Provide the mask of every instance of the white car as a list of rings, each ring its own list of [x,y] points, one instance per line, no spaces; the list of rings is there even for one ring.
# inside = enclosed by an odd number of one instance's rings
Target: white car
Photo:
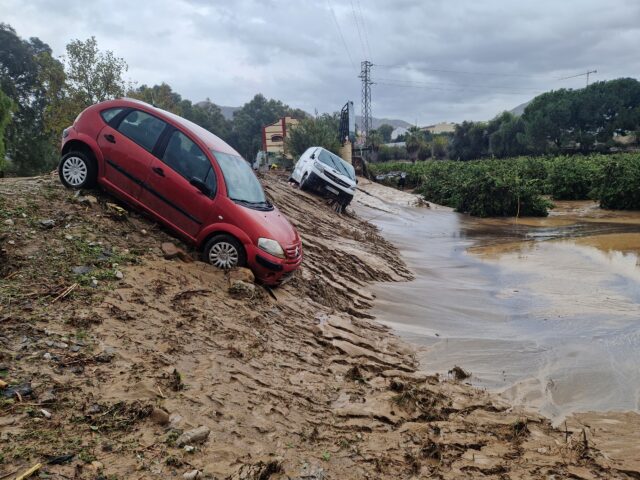
[[[290,179],[298,183],[301,189],[313,191],[336,198],[344,209],[351,201],[355,193],[357,180],[353,166],[336,155],[321,147],[309,147],[302,155],[296,164]]]

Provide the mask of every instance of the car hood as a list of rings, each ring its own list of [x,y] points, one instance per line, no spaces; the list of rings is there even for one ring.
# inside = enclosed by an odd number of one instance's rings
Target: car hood
[[[282,213],[274,206],[273,210],[269,211],[261,211],[248,208],[243,208],[244,213],[256,223],[262,225],[259,231],[259,237],[270,238],[279,242],[283,248],[299,242],[300,238],[296,230]],[[256,242],[258,238],[254,238],[253,241]]]

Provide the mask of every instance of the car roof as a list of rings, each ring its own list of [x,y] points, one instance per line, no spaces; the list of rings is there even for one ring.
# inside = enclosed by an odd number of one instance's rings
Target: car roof
[[[157,116],[166,121],[179,126],[196,137],[209,148],[216,151],[233,155],[241,156],[239,153],[218,136],[198,125],[178,115],[156,107],[140,100],[129,98],[123,98],[119,99],[106,101],[94,106],[101,110],[105,108],[122,107],[137,108]]]

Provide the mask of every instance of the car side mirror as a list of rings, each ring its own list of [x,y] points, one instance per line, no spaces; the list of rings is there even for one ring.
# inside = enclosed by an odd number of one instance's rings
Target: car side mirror
[[[212,192],[202,180],[196,177],[192,177],[190,181],[190,184],[196,188],[202,193],[207,196],[210,196]]]

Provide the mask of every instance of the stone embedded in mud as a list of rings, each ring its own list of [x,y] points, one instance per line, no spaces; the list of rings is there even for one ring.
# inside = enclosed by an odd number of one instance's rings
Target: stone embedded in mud
[[[77,198],[77,202],[84,205],[91,206],[96,205],[98,202],[97,198],[91,195],[88,195],[84,196],[80,196]]]
[[[194,260],[183,250],[179,248],[174,244],[170,242],[165,242],[161,244],[161,249],[165,259],[169,259],[178,258],[184,262],[189,263]]]
[[[241,280],[236,280],[231,283],[228,292],[233,294],[251,296],[255,293],[255,284],[246,282]]]
[[[183,474],[183,479],[188,480],[194,480],[202,478],[202,474],[203,473],[198,470],[193,470]]]
[[[120,271],[119,270],[115,272],[115,275],[116,279],[121,280],[124,278],[124,274]]]
[[[150,416],[151,420],[155,423],[159,425],[166,425],[170,422],[170,417],[169,413],[162,409],[158,408],[154,408]]]
[[[180,447],[189,444],[195,444],[204,442],[208,437],[210,433],[210,429],[205,426],[201,426],[195,429],[190,430],[180,435],[176,441],[176,445]]]
[[[55,220],[51,219],[44,219],[39,222],[41,226],[42,227],[46,229],[50,229],[54,227],[56,223]]]
[[[100,353],[94,357],[97,362],[104,363],[110,363],[113,359],[115,356],[115,351],[113,348],[107,347]]]
[[[72,268],[72,272],[77,275],[84,275],[90,273],[93,269],[93,267],[89,266],[76,266]]]
[[[8,226],[12,226],[14,225],[14,221],[11,219],[7,219],[3,222],[4,224],[4,225]]]
[[[248,283],[255,283],[255,277],[253,273],[250,269],[242,267],[238,267],[228,272],[229,278],[229,284],[231,285],[237,280],[242,281]]]

